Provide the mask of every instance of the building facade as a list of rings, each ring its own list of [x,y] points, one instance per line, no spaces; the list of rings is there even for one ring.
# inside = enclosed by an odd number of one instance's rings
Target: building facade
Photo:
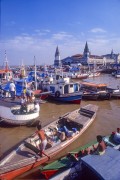
[[[119,65],[120,61],[120,54],[117,54],[113,53],[113,49],[110,54],[102,55],[103,56],[93,55],[91,54],[88,47],[88,43],[86,41],[85,47],[83,53],[84,54],[76,54],[70,57],[65,57],[67,58],[62,59],[62,64],[66,65],[77,64],[79,63],[85,65],[91,64],[104,65],[108,63],[112,63],[113,64],[118,63]]]

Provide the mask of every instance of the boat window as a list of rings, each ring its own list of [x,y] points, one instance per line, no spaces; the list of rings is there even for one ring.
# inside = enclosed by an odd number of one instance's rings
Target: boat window
[[[67,94],[69,91],[69,87],[70,86],[66,85],[64,87],[64,94]]]
[[[70,84],[70,88],[73,88],[73,84]]]
[[[74,92],[78,91],[78,84],[74,84]]]

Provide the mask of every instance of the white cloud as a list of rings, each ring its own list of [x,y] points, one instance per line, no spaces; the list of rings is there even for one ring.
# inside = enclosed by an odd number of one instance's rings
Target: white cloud
[[[44,36],[50,33],[50,30],[46,29],[42,30],[40,29],[36,29],[35,32],[37,34],[32,34],[35,35]]]
[[[60,33],[56,33],[52,35],[52,38],[56,40],[64,40],[68,38],[73,38],[73,35],[69,34],[68,34],[65,32],[58,32]]]
[[[105,33],[107,31],[101,28],[94,28],[90,30],[90,32],[95,33]]]
[[[17,64],[22,60],[20,59],[24,59],[24,64],[33,64],[33,58],[35,54],[38,65],[39,64],[47,63],[45,64],[53,64],[56,47],[58,45],[60,51],[61,59],[65,58],[65,57],[74,55],[75,54],[83,53],[86,40],[88,43],[89,48],[92,54],[100,55],[110,53],[111,49],[113,49],[115,53],[116,53],[120,52],[120,38],[118,37],[113,36],[109,37],[105,36],[98,36],[98,35],[91,38],[91,37],[82,32],[75,36],[69,33],[65,32],[58,32],[53,34],[49,33],[49,36],[40,36],[37,34],[41,31],[38,31],[38,33],[36,32],[35,36],[24,33],[23,34],[7,40],[2,40],[1,43],[1,52],[3,52],[2,58],[0,59],[4,59],[4,52],[6,49],[8,58],[9,59],[11,63],[9,64]]]

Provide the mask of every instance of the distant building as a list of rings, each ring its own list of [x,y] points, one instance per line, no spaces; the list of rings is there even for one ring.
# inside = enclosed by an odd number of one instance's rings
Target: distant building
[[[120,54],[116,54],[113,52],[113,48],[110,54],[107,54],[102,56],[106,59],[106,63],[116,64],[120,64]]]
[[[61,60],[60,59],[60,54],[57,46],[56,50],[54,64],[56,66],[60,66],[62,62],[63,66],[64,65],[81,64],[83,65],[94,64],[101,65],[112,64],[120,63],[120,54],[117,54],[113,53],[113,49],[110,54],[102,55],[101,56],[97,55],[92,55],[88,47],[88,43],[86,41],[85,47],[83,53],[84,54],[76,54],[70,57],[69,56]]]
[[[57,46],[55,54],[54,66],[56,67],[60,67],[61,65],[60,53],[58,47],[59,46]]]
[[[96,64],[103,64],[104,62],[104,57],[96,55],[91,55],[90,51],[89,50],[87,42],[86,42],[83,54],[77,54],[70,57],[68,57],[62,60],[63,65],[64,64],[69,64],[67,65],[74,64],[80,64],[78,63],[85,65],[90,64],[94,64],[96,61]]]

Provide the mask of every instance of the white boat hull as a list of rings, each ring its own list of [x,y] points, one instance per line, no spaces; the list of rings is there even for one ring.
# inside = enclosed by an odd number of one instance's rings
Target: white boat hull
[[[5,107],[5,106],[0,105],[0,117],[1,117],[1,119],[4,122],[11,125],[25,125],[28,124],[34,120],[39,117],[39,112],[34,112],[33,110],[32,112],[28,112],[29,113],[19,114],[20,113],[20,111],[17,111],[17,110],[19,110],[18,108],[21,108],[19,106],[16,111],[18,112],[18,114],[16,113],[16,114],[12,113],[12,108],[9,107]]]

